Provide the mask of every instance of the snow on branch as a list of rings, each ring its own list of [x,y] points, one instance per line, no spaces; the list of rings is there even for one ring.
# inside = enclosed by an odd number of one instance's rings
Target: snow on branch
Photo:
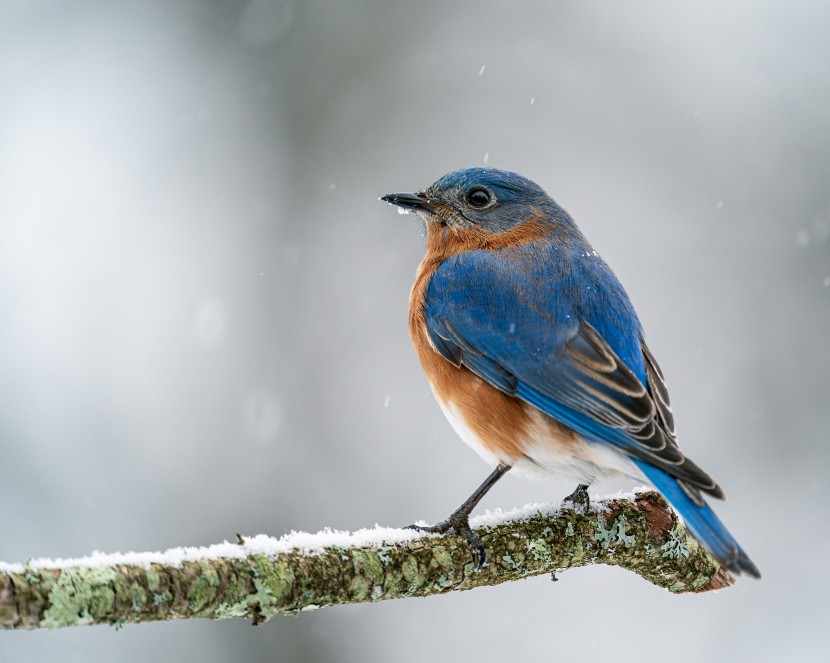
[[[610,564],[633,571],[652,583],[676,593],[709,591],[731,585],[732,579],[687,532],[662,497],[651,490],[594,502],[587,514],[582,507],[532,505],[509,512],[495,512],[473,519],[472,524],[487,548],[488,562],[482,570],[475,570],[467,542],[462,536],[439,536],[406,529],[376,528],[352,533],[327,530],[316,534],[292,533],[279,539],[262,535],[202,548],[179,548],[160,553],[95,554],[86,558],[66,560],[31,560],[25,564],[0,563],[0,629],[52,628],[90,624],[122,625],[126,623],[172,619],[246,617],[258,624],[277,614],[294,614],[333,605],[432,595],[490,585],[591,564]]]

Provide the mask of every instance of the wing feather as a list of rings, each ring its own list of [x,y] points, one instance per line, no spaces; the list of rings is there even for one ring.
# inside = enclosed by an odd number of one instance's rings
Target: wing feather
[[[628,326],[597,317],[596,309],[563,306],[563,302],[545,291],[529,304],[528,289],[509,274],[494,269],[492,261],[479,257],[473,266],[477,278],[487,278],[487,288],[469,287],[469,269],[462,256],[444,263],[432,278],[426,296],[426,325],[435,349],[447,360],[466,367],[497,388],[525,400],[585,436],[612,443],[633,457],[652,464],[678,479],[690,498],[700,503],[700,491],[722,498],[723,494],[715,481],[682,453],[676,439],[673,416],[663,373],[641,337],[639,323]],[[618,348],[634,348],[632,366],[624,362],[598,328],[604,328],[616,338]],[[519,320],[505,330],[504,320]]]

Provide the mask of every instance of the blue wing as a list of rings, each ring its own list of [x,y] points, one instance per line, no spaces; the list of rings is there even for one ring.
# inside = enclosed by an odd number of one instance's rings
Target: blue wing
[[[586,437],[612,444],[632,456],[649,462],[688,483],[690,487],[721,496],[720,489],[708,475],[683,456],[676,443],[668,397],[656,363],[644,347],[641,326],[623,288],[605,263],[591,251],[565,255],[566,248],[551,242],[538,242],[500,251],[469,251],[443,262],[430,281],[426,301],[426,323],[433,343],[448,360],[463,364],[501,390],[525,400]]]
[[[451,363],[463,365],[499,389],[528,402],[585,437],[611,444],[628,454],[683,515],[694,532],[727,568],[757,574],[757,570],[701,497],[700,490],[721,498],[724,494],[711,477],[683,455],[676,442],[670,404],[660,369],[643,341],[642,328],[625,291],[610,269],[590,248],[544,241],[493,251],[468,251],[442,262],[428,285],[425,307],[427,329],[434,346]]]

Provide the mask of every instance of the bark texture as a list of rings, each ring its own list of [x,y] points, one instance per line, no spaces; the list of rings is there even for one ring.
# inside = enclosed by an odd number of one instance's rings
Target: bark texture
[[[330,547],[319,553],[289,552],[272,558],[257,554],[243,559],[216,559],[173,566],[153,564],[148,567],[123,565],[99,567],[75,566],[62,569],[25,568],[22,572],[0,574],[0,629],[54,628],[90,624],[109,624],[118,627],[126,623],[171,619],[247,617],[257,625],[279,613],[291,615],[333,605],[432,595],[490,585],[592,564],[608,564],[623,567],[674,593],[699,592],[727,587],[734,581],[687,532],[660,494],[650,491],[637,494],[634,499],[600,501],[598,511],[583,512],[581,507],[477,529],[487,548],[488,565],[475,571],[467,543],[461,536],[425,537],[402,544],[350,548]]]

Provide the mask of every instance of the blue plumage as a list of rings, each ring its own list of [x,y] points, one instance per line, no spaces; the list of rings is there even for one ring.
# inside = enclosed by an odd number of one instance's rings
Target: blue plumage
[[[494,351],[508,363],[522,366],[522,373],[548,378],[554,377],[544,358],[559,353],[565,340],[574,334],[581,319],[592,325],[621,359],[645,382],[645,367],[640,347],[641,325],[625,292],[613,273],[587,243],[571,239],[567,245],[548,239],[538,242],[491,251],[475,250],[462,253],[443,262],[432,277],[427,292],[427,314],[430,324],[449,318],[454,326],[463,325],[471,336],[486,336]]]
[[[641,325],[623,286],[579,231],[570,217],[537,185],[516,174],[490,169],[470,169],[451,173],[420,194],[392,194],[386,200],[418,210],[427,220],[430,237],[426,263],[434,266],[422,300],[413,303],[420,311],[432,349],[454,365],[473,372],[498,390],[528,403],[572,430],[593,445],[606,445],[628,459],[667,497],[699,539],[724,566],[735,572],[759,576],[757,568],[703,500],[702,492],[721,498],[724,494],[710,476],[684,456],[677,445],[671,408],[662,374],[645,343]]]
[[[755,577],[760,577],[760,572],[734,537],[706,503],[698,503],[688,495],[676,478],[644,461],[634,461],[649,480],[666,498],[681,515],[696,538],[703,543],[716,559],[734,573],[746,573]]]

